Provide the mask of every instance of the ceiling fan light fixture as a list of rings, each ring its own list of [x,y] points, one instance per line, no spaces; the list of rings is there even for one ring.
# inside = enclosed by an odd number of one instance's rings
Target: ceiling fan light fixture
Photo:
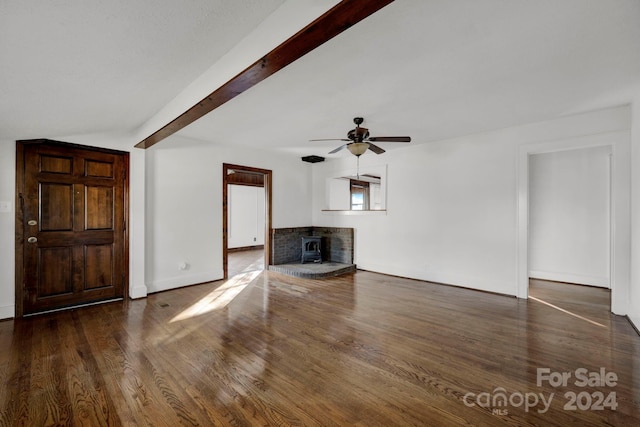
[[[364,154],[369,147],[369,144],[365,142],[355,142],[347,145],[347,149],[354,155],[359,157],[360,155]]]
[[[403,142],[407,143],[411,141],[410,136],[390,136],[374,137],[370,136],[368,129],[360,126],[363,122],[363,117],[357,117],[353,119],[356,127],[347,133],[347,138],[329,139],[314,139],[309,141],[326,141],[333,140],[346,142],[346,143],[329,152],[329,154],[334,154],[346,148],[354,155],[358,158],[368,150],[372,151],[376,154],[380,154],[385,153],[385,150],[373,143],[380,142]]]

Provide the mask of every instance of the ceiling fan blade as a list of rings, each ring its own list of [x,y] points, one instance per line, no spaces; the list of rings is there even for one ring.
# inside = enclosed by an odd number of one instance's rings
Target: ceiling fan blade
[[[388,137],[370,137],[368,141],[377,142],[411,142],[411,137],[407,136],[390,136]]]
[[[345,138],[339,139],[335,139],[336,138],[332,139],[316,139],[308,140],[313,142],[318,141],[351,141],[348,139],[343,139]]]
[[[369,146],[368,148],[372,151],[377,154],[381,154],[385,152],[385,150],[369,142]]]
[[[329,152],[329,154],[333,154],[347,147],[348,144],[345,144]]]

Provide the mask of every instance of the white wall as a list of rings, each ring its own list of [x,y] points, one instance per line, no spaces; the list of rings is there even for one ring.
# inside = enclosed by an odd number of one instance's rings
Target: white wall
[[[147,150],[146,199],[147,220],[146,237],[146,281],[150,293],[186,285],[219,279],[223,278],[222,253],[222,164],[228,163],[273,170],[273,201],[272,224],[274,228],[285,227],[307,226],[311,224],[310,165],[301,161],[299,157],[237,147],[223,146],[192,141],[178,136],[174,136]],[[178,267],[183,263],[188,264],[188,269],[182,270]]]
[[[133,298],[145,297],[146,293],[222,278],[222,162],[273,170],[273,227],[308,226],[311,222],[310,202],[310,166],[298,157],[233,147],[210,146],[174,136],[148,150],[132,149],[135,142],[130,136],[104,135],[92,135],[59,137],[54,139],[93,146],[125,150],[130,150],[130,280],[129,295]],[[14,268],[14,210],[10,213],[0,213],[0,318],[13,317],[15,311]],[[0,141],[0,201],[15,201],[15,141]],[[178,270],[181,262],[189,263],[188,270]]]
[[[235,248],[246,247],[264,244],[265,230],[265,189],[261,187],[229,184],[228,187],[227,201],[228,211],[228,248]]]
[[[631,169],[632,177],[631,181],[632,219],[632,238],[631,243],[632,247],[631,272],[631,283],[629,309],[628,315],[638,330],[640,330],[640,87],[636,92],[632,108],[632,129]]]
[[[529,163],[529,276],[535,278],[604,287],[609,287],[610,235],[610,146],[596,147],[530,155]]]
[[[445,142],[422,144],[407,148],[391,150],[379,157],[369,153],[361,156],[360,170],[382,162],[387,162],[387,214],[374,212],[357,215],[344,215],[319,212],[314,203],[314,225],[355,227],[355,261],[359,268],[390,274],[512,294],[513,266],[515,262],[513,230],[515,223],[515,182],[503,177],[515,174],[515,145],[506,141],[478,141],[471,138]],[[346,156],[340,160],[314,166],[314,179],[322,179],[336,170],[355,166],[355,157]]]
[[[349,210],[351,205],[350,185],[350,181],[343,179],[328,178],[326,182],[326,198],[327,200],[326,209],[331,210]]]
[[[0,212],[0,319],[13,317],[15,310],[15,281],[14,277],[15,265],[15,218],[15,141],[0,141],[0,202],[10,202],[10,212]]]
[[[215,146],[189,141],[176,136],[147,150],[132,149],[134,142],[131,138],[105,135],[88,135],[56,138],[64,141],[100,147],[131,150],[130,193],[130,280],[129,295],[133,298],[145,297],[146,293],[222,278],[222,162],[273,170],[273,227],[308,226],[311,222],[310,202],[310,166],[298,157],[246,149]],[[0,318],[13,317],[15,309],[14,272],[14,218],[13,203],[15,199],[15,141],[0,141],[0,201],[12,201],[11,213],[0,213]],[[178,269],[182,261],[190,264],[186,270]]]
[[[365,155],[361,157],[362,166],[388,164],[388,212],[353,216],[322,213],[325,203],[325,179],[331,172],[355,168],[355,158],[348,156],[313,165],[312,182],[308,179],[310,166],[299,159],[238,148],[208,146],[175,137],[148,150],[133,150],[131,154],[131,296],[145,296],[148,284],[151,291],[193,283],[198,277],[219,278],[222,270],[221,211],[222,162],[227,162],[274,170],[274,227],[317,225],[351,226],[356,229],[356,263],[366,269],[516,295],[516,268],[514,264],[517,255],[515,206],[517,202],[515,176],[517,168],[516,153],[521,145],[543,142],[553,145],[566,139],[630,129],[629,109],[621,107],[446,141],[435,142],[389,151],[383,156]],[[0,317],[12,317],[14,310],[14,215],[0,214]],[[633,238],[621,244],[618,253],[633,245],[633,262],[620,273],[622,277],[631,271],[631,286],[629,292],[629,316],[640,325],[640,186],[633,185]],[[15,141],[0,141],[0,201],[15,199]],[[632,135],[633,184],[640,182],[640,108],[634,108]],[[61,138],[70,142],[124,149],[133,145],[108,143],[112,138]],[[178,261],[191,260],[191,270],[178,271]],[[186,216],[195,226],[175,220],[178,214]],[[635,104],[640,106],[640,93]],[[313,199],[308,194],[312,185]]]
[[[629,107],[622,107],[444,141],[432,142],[391,150],[379,157],[368,154],[361,156],[361,168],[383,162],[387,164],[387,214],[346,215],[322,212],[324,199],[324,180],[334,172],[355,165],[355,158],[351,155],[313,166],[314,203],[313,208],[313,225],[355,227],[355,261],[359,268],[391,274],[518,296],[518,146],[543,141],[553,141],[629,129]],[[412,135],[418,143],[420,135]]]

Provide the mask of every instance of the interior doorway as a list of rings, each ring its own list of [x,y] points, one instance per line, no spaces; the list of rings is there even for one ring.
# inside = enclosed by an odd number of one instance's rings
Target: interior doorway
[[[605,288],[610,289],[611,220],[610,216],[611,196],[610,176],[611,146],[599,146],[529,155],[529,278]]]
[[[610,146],[612,154],[611,161],[610,216],[611,231],[610,236],[610,261],[611,313],[623,315],[627,314],[629,295],[629,271],[628,266],[630,255],[627,243],[630,232],[630,214],[628,208],[626,183],[630,182],[630,169],[627,161],[629,154],[629,131],[617,131],[566,139],[521,145],[518,150],[517,221],[517,255],[516,259],[517,279],[517,297],[527,299],[529,296],[529,157],[536,154],[591,147]]]
[[[247,166],[228,164],[224,163],[223,168],[223,261],[224,279],[228,278],[230,274],[230,256],[233,256],[235,262],[231,265],[231,272],[235,272],[244,263],[248,263],[247,267],[258,264],[256,259],[262,251],[262,269],[267,268],[270,262],[272,217],[272,171]]]

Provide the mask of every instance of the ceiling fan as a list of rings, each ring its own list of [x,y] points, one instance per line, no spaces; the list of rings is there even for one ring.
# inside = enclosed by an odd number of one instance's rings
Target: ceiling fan
[[[356,127],[348,132],[347,138],[335,139],[315,139],[310,141],[346,141],[347,143],[333,150],[328,154],[332,154],[346,148],[354,155],[358,157],[366,152],[367,148],[377,154],[381,154],[386,151],[372,142],[403,142],[407,143],[411,141],[410,136],[399,136],[377,137],[370,136],[368,128],[360,127],[364,120],[362,117],[355,117],[353,120],[356,125]]]

